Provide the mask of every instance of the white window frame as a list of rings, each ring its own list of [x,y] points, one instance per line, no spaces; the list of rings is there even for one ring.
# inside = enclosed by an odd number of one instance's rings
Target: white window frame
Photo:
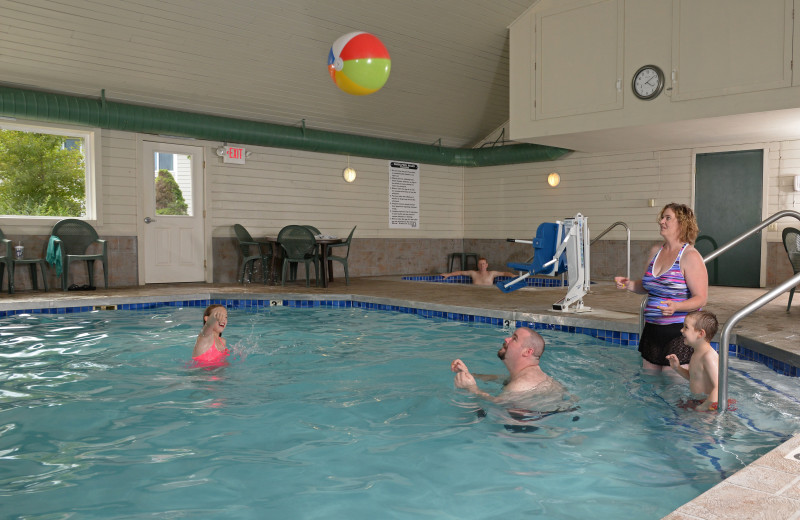
[[[0,118],[0,128],[9,130],[24,131],[72,137],[79,137],[83,139],[85,166],[85,181],[86,215],[82,217],[48,216],[18,216],[0,215],[0,223],[4,226],[40,226],[44,224],[52,225],[65,218],[78,218],[96,225],[102,224],[101,157],[101,128],[51,124],[39,122],[17,120],[10,118]]]

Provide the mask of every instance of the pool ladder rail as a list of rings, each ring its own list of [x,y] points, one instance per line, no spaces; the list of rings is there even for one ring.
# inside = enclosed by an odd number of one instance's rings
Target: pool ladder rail
[[[789,290],[793,287],[800,285],[800,272],[751,302],[735,313],[726,321],[720,334],[719,349],[718,401],[720,405],[720,411],[727,411],[729,406],[728,401],[728,363],[730,338],[732,329],[742,318],[746,317]],[[741,235],[713,251],[703,258],[705,264],[710,262],[751,236],[757,233],[774,222],[785,217],[794,217],[800,221],[800,212],[789,210],[783,210],[774,214]],[[644,297],[640,307],[640,333],[644,327],[644,313],[647,297]]]

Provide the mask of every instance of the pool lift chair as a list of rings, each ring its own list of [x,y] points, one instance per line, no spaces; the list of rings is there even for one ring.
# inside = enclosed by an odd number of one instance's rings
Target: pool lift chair
[[[535,239],[530,240],[506,239],[510,242],[532,244],[534,251],[533,259],[528,263],[508,263],[507,267],[524,273],[509,282],[498,281],[495,285],[503,292],[511,292],[526,286],[525,279],[532,275],[540,275],[553,276],[566,272],[568,273],[569,290],[564,298],[553,304],[553,309],[570,313],[570,307],[575,303],[573,312],[585,312],[592,309],[583,305],[583,296],[589,292],[590,282],[590,241],[588,223],[588,218],[578,213],[574,217],[551,223],[543,223],[538,226]]]

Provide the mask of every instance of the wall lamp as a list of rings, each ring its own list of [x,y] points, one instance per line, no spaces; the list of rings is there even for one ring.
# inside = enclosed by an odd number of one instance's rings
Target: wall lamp
[[[342,173],[344,179],[347,183],[351,183],[355,181],[357,174],[356,170],[350,166],[350,161],[348,155],[348,163],[347,167],[343,171],[343,175]]]
[[[555,187],[559,185],[560,181],[560,177],[558,173],[553,172],[548,175],[547,182],[551,187]]]

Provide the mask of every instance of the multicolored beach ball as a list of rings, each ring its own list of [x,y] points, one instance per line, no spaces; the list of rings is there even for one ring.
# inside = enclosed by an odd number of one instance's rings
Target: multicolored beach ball
[[[387,80],[391,69],[391,61],[388,51],[379,39],[374,35],[364,32],[352,32],[342,36],[335,41],[330,50],[328,60],[328,69],[332,79],[339,89],[353,95],[366,95],[371,94],[383,87]]]

